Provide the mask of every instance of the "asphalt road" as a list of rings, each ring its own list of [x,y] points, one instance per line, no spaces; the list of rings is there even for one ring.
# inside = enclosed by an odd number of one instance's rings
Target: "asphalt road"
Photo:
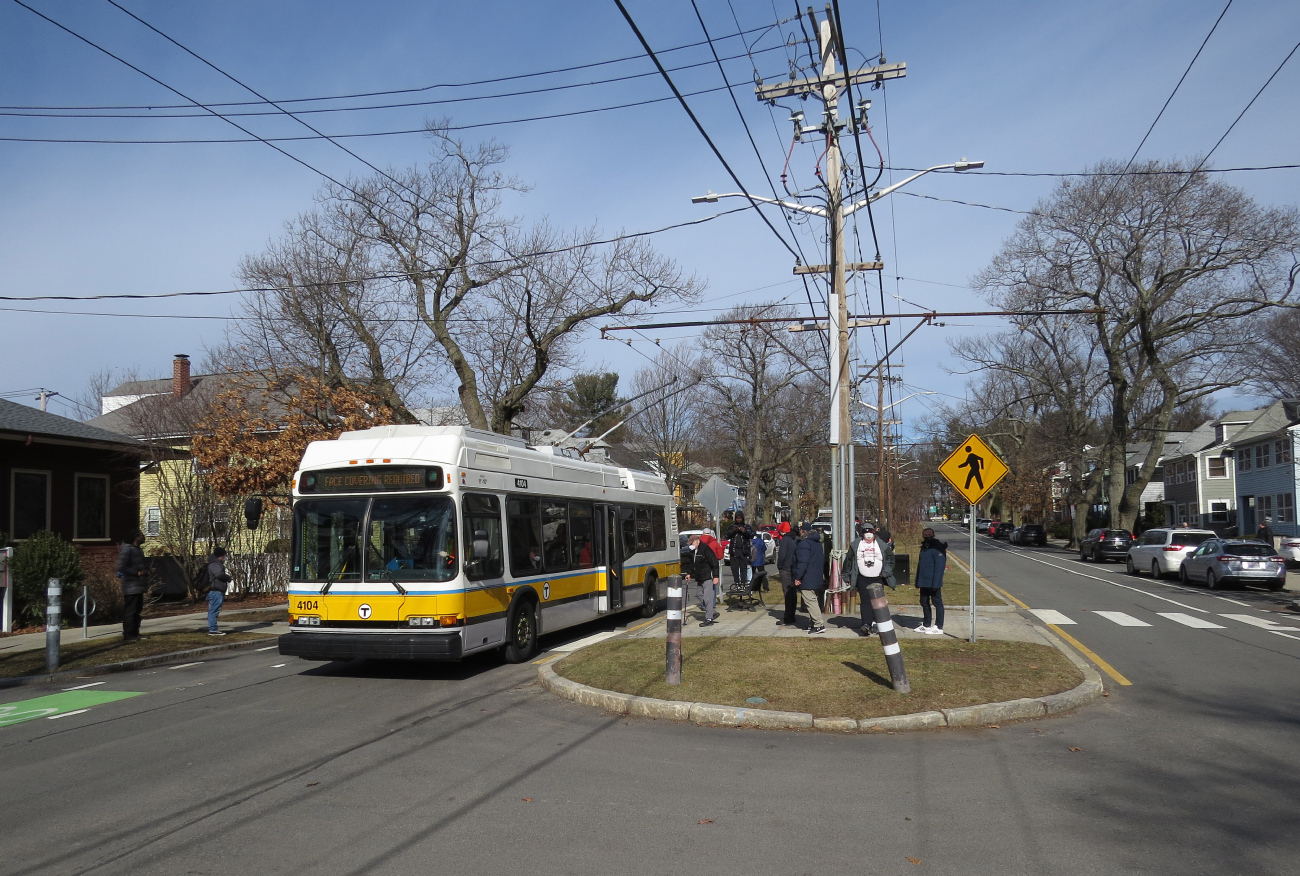
[[[1247,607],[1081,564],[1058,551],[1009,550],[982,539],[979,570],[1034,609],[1054,609],[1077,623],[1061,626],[1132,683],[1126,686],[1107,678],[1109,697],[1073,715],[993,729],[869,736],[730,730],[607,716],[552,697],[535,685],[535,668],[480,658],[456,667],[306,663],[265,652],[241,652],[191,665],[85,680],[89,691],[138,691],[138,696],[0,727],[0,872],[7,874],[501,874],[639,874],[677,871],[728,874],[949,873],[956,874],[1295,873],[1300,859],[1296,673],[1300,642],[1222,615],[1238,613],[1287,620],[1256,610],[1273,596],[1257,592],[1224,594]],[[0,721],[33,699],[77,685],[0,690]],[[1190,628],[1161,616],[1160,611],[1204,617],[1220,628]],[[1122,627],[1098,611],[1121,612],[1152,625]],[[965,554],[959,535],[951,534],[954,553]]]

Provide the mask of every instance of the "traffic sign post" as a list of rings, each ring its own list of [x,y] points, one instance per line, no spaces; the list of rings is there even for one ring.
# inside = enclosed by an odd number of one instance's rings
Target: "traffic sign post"
[[[974,643],[976,639],[977,569],[976,525],[978,504],[991,489],[1009,473],[1009,469],[986,442],[974,433],[939,465],[938,470],[960,494],[966,498],[970,506],[969,531],[969,615],[969,641]]]

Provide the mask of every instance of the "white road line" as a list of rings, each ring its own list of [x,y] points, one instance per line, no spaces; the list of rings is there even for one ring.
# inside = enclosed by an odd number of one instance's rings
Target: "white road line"
[[[1072,569],[1054,564],[1030,555],[1026,552],[1009,550],[995,545],[996,549],[1018,556],[1024,557],[1033,561],[1067,573],[1105,583],[1176,605],[1189,610],[1209,614],[1207,610],[1188,605],[1127,585],[1114,581],[1082,573]]]
[[[281,664],[277,664],[272,666],[271,668],[281,668],[287,666],[287,663],[283,663]]]
[[[1254,615],[1240,614],[1220,614],[1221,617],[1236,620],[1246,624],[1272,631],[1282,631],[1294,633],[1300,633],[1300,628],[1285,625],[1269,619],[1258,617]]]
[[[1160,616],[1189,627],[1201,629],[1225,629],[1226,627],[1216,624],[1204,619],[1180,613],[1158,613]]]
[[[68,691],[78,690],[105,684],[107,682],[100,681],[73,687],[63,689],[65,692]]]
[[[89,711],[89,709],[80,709],[77,710],[55,715],[47,716],[46,720],[53,720],[73,715],[84,713]]]
[[[1246,603],[1240,602],[1226,597],[1216,596],[1215,598],[1243,607],[1252,608],[1256,607]],[[1259,609],[1263,611],[1267,609]]]
[[[1100,616],[1118,625],[1128,627],[1150,627],[1150,624],[1125,613],[1114,611],[1094,611],[1093,614]]]
[[[255,649],[256,652],[260,652],[274,649],[278,648],[278,644],[266,647]]]
[[[1045,623],[1059,625],[1075,625],[1076,622],[1058,611],[1047,609],[1031,609],[1029,610]]]
[[[198,662],[193,662],[170,667],[171,670],[176,670],[190,667],[194,666],[199,665],[205,661],[196,661]]]
[[[1300,636],[1295,636],[1288,633],[1275,630],[1268,630],[1270,633],[1281,636],[1291,639],[1295,640],[1300,641]]]

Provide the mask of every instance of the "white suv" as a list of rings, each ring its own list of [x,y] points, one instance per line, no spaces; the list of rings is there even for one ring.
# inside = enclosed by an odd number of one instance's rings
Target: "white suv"
[[[1146,530],[1128,551],[1126,566],[1128,574],[1135,575],[1148,570],[1154,578],[1177,574],[1183,559],[1205,541],[1216,537],[1216,533],[1210,530],[1161,528]]]

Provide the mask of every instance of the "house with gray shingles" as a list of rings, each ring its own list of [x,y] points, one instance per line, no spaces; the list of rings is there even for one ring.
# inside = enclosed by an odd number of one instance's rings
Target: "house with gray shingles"
[[[1264,409],[1228,412],[1199,426],[1170,453],[1164,464],[1164,496],[1167,524],[1176,526],[1185,523],[1193,527],[1211,529],[1221,534],[1237,525],[1236,479],[1230,442],[1263,413]]]
[[[1299,533],[1296,523],[1295,499],[1297,487],[1296,448],[1297,434],[1300,430],[1300,399],[1286,399],[1273,402],[1251,423],[1240,431],[1231,442],[1236,462],[1236,497],[1238,512],[1239,532],[1244,536],[1252,535],[1260,523],[1267,523],[1276,535],[1295,535]]]

